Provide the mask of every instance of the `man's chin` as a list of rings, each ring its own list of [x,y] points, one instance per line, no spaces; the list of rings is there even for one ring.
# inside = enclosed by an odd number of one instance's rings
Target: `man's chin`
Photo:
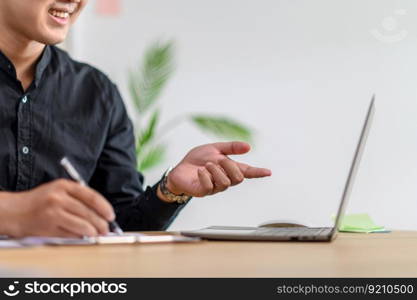
[[[64,42],[67,36],[67,33],[63,34],[63,33],[59,34],[47,35],[41,37],[37,39],[38,42],[47,45],[56,45],[61,43]]]

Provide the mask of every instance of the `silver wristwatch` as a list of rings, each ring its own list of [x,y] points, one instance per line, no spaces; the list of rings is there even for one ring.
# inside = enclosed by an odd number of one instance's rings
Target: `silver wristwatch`
[[[177,195],[173,193],[169,190],[167,186],[168,176],[172,168],[170,168],[165,174],[163,178],[160,183],[160,190],[163,195],[170,201],[175,202],[179,204],[184,204],[188,202],[192,197],[193,196],[185,195],[186,194]]]

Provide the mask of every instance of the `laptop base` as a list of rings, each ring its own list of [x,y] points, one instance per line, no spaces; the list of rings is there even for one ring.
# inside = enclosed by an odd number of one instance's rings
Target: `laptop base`
[[[264,228],[252,227],[219,226],[213,226],[204,229],[193,231],[184,231],[180,234],[191,237],[197,237],[210,240],[220,240],[253,241],[297,241],[320,242],[331,242],[333,235],[333,228],[327,227],[316,227],[318,228],[302,227]]]

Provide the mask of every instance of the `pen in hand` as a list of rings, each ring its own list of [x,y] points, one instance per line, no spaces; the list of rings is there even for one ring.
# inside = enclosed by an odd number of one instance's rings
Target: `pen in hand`
[[[71,163],[67,157],[64,157],[60,162],[61,165],[66,171],[71,178],[79,183],[83,186],[87,186],[87,184],[75,168]],[[111,221],[110,223],[109,221],[110,229],[110,230],[119,235],[123,235],[123,231],[117,223],[116,221]]]

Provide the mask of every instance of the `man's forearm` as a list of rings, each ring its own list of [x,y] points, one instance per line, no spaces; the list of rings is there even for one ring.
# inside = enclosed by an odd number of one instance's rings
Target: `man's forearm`
[[[10,199],[11,199],[13,195],[11,193],[7,192],[0,191],[0,235],[9,235],[10,233],[10,216],[8,211],[9,209]]]
[[[117,216],[117,221],[125,231],[153,231],[166,230],[184,206],[179,204],[165,201],[158,197],[158,185],[154,185],[153,187],[148,187],[139,197],[136,201],[122,205],[116,205],[115,209]]]

